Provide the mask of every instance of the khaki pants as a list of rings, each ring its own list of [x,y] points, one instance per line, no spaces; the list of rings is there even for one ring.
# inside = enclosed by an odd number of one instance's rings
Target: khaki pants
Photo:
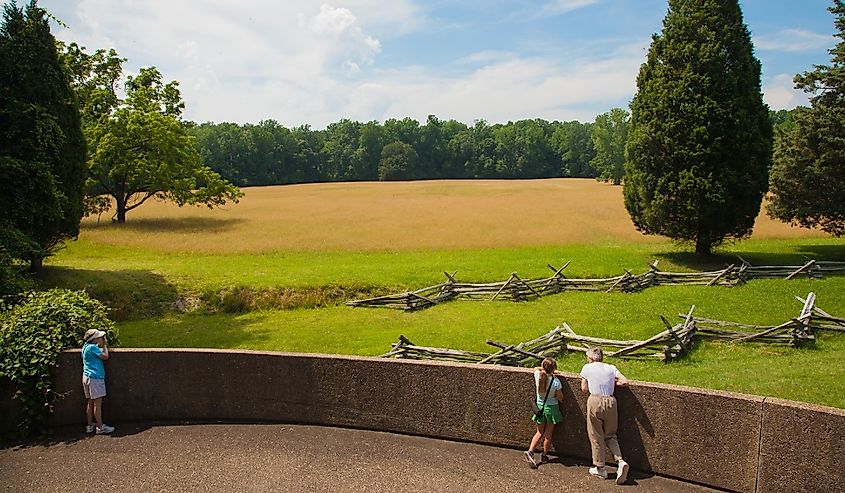
[[[590,395],[587,401],[587,428],[592,450],[593,465],[602,468],[605,464],[606,450],[609,450],[617,461],[622,460],[622,454],[616,437],[618,422],[617,402],[614,396],[598,396]]]

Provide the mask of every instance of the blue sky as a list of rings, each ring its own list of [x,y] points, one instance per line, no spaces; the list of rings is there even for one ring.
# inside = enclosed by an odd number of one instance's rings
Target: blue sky
[[[615,106],[627,107],[636,90],[635,78],[654,32],[659,32],[668,6],[666,0],[458,0],[350,0],[269,2],[264,0],[43,0],[39,3],[69,26],[53,26],[56,37],[95,49],[113,47],[128,61],[124,67],[132,73],[142,66],[157,66],[168,80],[179,80],[187,107],[184,117],[197,121],[255,122],[272,118],[287,126],[308,124],[317,129],[342,118],[364,121],[409,117],[424,121],[428,114],[469,123],[481,118],[493,123],[528,118],[589,121]],[[763,71],[764,100],[775,110],[807,103],[806,95],[792,88],[793,75],[830,60],[827,51],[835,45],[833,16],[825,9],[833,3],[828,0],[743,0],[741,4]]]

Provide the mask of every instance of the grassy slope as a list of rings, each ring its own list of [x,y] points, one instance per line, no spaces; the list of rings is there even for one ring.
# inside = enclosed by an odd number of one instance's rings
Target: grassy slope
[[[618,229],[622,236],[590,241],[588,245],[571,244],[565,228],[553,238],[557,246],[522,245],[506,248],[456,247],[450,244],[419,250],[379,248],[378,237],[357,238],[369,247],[351,251],[342,244],[321,244],[312,250],[273,245],[270,234],[260,239],[245,237],[237,244],[225,243],[250,232],[236,229],[250,225],[256,230],[286,228],[284,221],[299,214],[245,216],[226,226],[213,219],[198,220],[192,211],[167,210],[165,219],[156,219],[154,208],[146,222],[125,237],[120,229],[87,224],[82,238],[48,261],[43,285],[86,289],[115,308],[124,345],[139,347],[215,347],[373,355],[383,353],[402,333],[421,345],[486,350],[485,339],[516,342],[536,337],[566,320],[578,333],[615,338],[647,338],[663,328],[657,315],[671,317],[695,304],[701,316],[758,324],[776,324],[796,315],[801,307],[792,297],[816,291],[820,306],[835,315],[845,315],[845,278],[785,281],[755,281],[744,287],[661,287],[634,294],[567,293],[528,303],[488,302],[454,302],[416,313],[331,306],[315,309],[271,310],[239,314],[177,314],[167,309],[175,299],[196,297],[240,285],[256,289],[283,287],[321,288],[336,285],[387,292],[417,288],[443,281],[442,270],[458,271],[458,279],[470,281],[505,280],[513,270],[525,278],[550,275],[546,263],[558,265],[574,260],[564,273],[572,277],[619,275],[624,268],[640,273],[656,258],[664,270],[713,269],[735,262],[735,252],[755,264],[802,264],[806,257],[845,261],[845,241],[806,235],[776,240],[784,231],[768,223],[771,236],[730,245],[720,256],[704,265],[667,241],[631,241],[630,223],[607,218],[607,231]],[[701,344],[688,359],[667,365],[655,362],[619,362],[619,366],[632,378],[748,392],[845,407],[845,334],[822,334],[815,349],[777,349],[756,345]],[[400,191],[418,193],[437,201],[441,195],[479,194],[442,185],[414,184]],[[298,197],[291,210],[325,199],[318,186],[297,190],[314,195]],[[336,204],[327,214],[334,222],[322,226],[318,216],[305,218],[329,230],[345,220]],[[581,365],[580,356],[562,356],[561,368],[575,372]],[[498,236],[521,228],[523,224],[502,224]],[[541,181],[494,186],[549,187]],[[392,221],[410,220],[408,234],[415,232],[414,215]],[[371,190],[356,199],[367,203],[377,191]],[[474,223],[473,217],[454,217],[461,224]],[[428,208],[432,203],[427,198],[411,202]],[[560,204],[561,210],[578,205]],[[535,226],[542,233],[544,223]]]
[[[758,324],[775,324],[797,315],[801,305],[793,297],[815,291],[822,307],[835,314],[845,313],[845,278],[835,277],[823,280],[760,280],[735,288],[697,286],[653,288],[640,293],[566,293],[527,303],[493,302],[454,302],[416,313],[377,309],[358,309],[336,306],[314,309],[263,311],[244,314],[172,314],[120,323],[123,345],[134,347],[209,347],[372,355],[383,354],[402,333],[418,344],[486,351],[486,338],[515,343],[535,337],[565,321],[581,334],[623,339],[645,338],[663,329],[657,315],[672,317],[695,304],[700,316]],[[111,252],[84,243],[77,244],[52,262],[51,277],[71,285],[87,276],[97,289],[144,299],[167,299],[176,292],[206,289],[231,284],[270,286],[278,284],[371,283],[410,288],[440,281],[437,274],[446,267],[460,266],[463,278],[479,280],[504,279],[512,269],[529,277],[547,275],[541,266],[547,258],[574,259],[569,275],[616,274],[624,267],[636,268],[657,257],[667,269],[697,267],[674,253],[670,245],[534,248],[498,250],[350,254],[338,253],[291,253],[256,256],[245,255],[195,256],[133,251]],[[823,333],[815,349],[784,349],[753,345],[704,344],[683,361],[666,365],[656,362],[622,362],[618,364],[631,378],[746,392],[845,407],[845,335]],[[841,259],[841,242],[815,239],[785,242],[770,240],[743,243],[736,250],[752,262],[799,263],[802,253]],[[561,367],[572,372],[581,367],[581,357],[562,357]],[[145,275],[159,279],[143,286]],[[131,290],[140,280],[143,290]]]

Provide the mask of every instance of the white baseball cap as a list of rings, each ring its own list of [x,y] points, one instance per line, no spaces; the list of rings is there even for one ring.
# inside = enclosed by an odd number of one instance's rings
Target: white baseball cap
[[[85,332],[84,338],[84,342],[89,342],[95,339],[106,336],[106,332],[100,330],[94,329],[90,329]]]

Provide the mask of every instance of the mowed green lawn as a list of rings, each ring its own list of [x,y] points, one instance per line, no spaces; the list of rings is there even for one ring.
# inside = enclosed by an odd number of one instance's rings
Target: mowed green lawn
[[[210,246],[199,251],[186,248],[163,231],[157,245],[155,228],[146,231],[143,244],[120,240],[121,229],[87,223],[79,240],[48,261],[42,284],[85,289],[113,307],[124,347],[211,347],[342,354],[377,355],[388,351],[401,333],[421,345],[488,351],[487,338],[509,343],[532,339],[566,322],[581,334],[620,339],[644,339],[662,330],[659,314],[671,319],[695,304],[699,316],[756,324],[777,324],[797,315],[801,306],[794,298],[815,291],[820,307],[836,315],[845,315],[845,276],[819,280],[758,280],[737,288],[696,286],[651,288],[640,293],[565,293],[526,303],[458,301],[413,313],[384,309],[348,308],[337,297],[339,293],[383,293],[407,290],[442,282],[444,270],[455,272],[462,281],[503,281],[514,270],[524,277],[549,276],[548,263],[558,266],[572,259],[565,273],[573,277],[618,275],[625,269],[641,273],[655,259],[663,270],[713,269],[736,262],[735,253],[756,264],[803,264],[807,258],[845,260],[845,242],[812,234],[784,238],[774,234],[727,246],[714,258],[703,263],[667,240],[630,241],[630,226],[618,222],[626,237],[610,237],[587,244],[557,240],[557,244],[513,246],[507,248],[447,247],[348,250],[323,244],[313,248],[268,248],[267,240],[260,241],[260,252],[244,252],[230,245],[215,251],[216,232],[199,226],[190,233],[190,245],[207,241]],[[845,408],[845,334],[821,333],[815,347],[801,349],[779,348],[755,344],[703,343],[681,361],[668,364],[651,361],[615,361],[630,378],[781,397]],[[192,301],[213,299],[215,294],[240,287],[256,291],[284,288],[308,289],[335,293],[317,302],[318,307],[226,313],[207,303],[191,311]],[[577,372],[583,362],[580,355],[561,355],[561,369]],[[167,212],[189,222],[193,209]],[[385,210],[384,221],[397,220]],[[413,235],[412,221],[406,226]],[[519,231],[516,223],[506,226]]]

